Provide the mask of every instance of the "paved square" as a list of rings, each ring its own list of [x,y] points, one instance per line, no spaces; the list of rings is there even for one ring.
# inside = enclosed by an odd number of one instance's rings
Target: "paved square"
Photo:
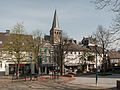
[[[98,82],[97,86],[103,88],[112,88],[116,87],[117,83],[117,80],[120,80],[120,74],[111,74],[113,75],[103,76],[98,76]],[[92,86],[96,86],[96,78],[95,74],[93,75],[85,75],[77,77],[74,78],[76,79],[68,83],[73,84],[78,84]]]

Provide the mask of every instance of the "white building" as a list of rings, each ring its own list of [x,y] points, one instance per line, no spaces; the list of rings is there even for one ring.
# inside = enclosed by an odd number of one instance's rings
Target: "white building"
[[[76,71],[77,68],[77,70],[80,69],[81,65],[82,65],[86,64],[86,68],[85,68],[86,70],[85,71],[89,72],[89,71],[93,72],[91,71],[95,71],[96,65],[96,54],[95,47],[93,48],[92,46],[90,51],[90,49],[89,49],[76,44],[77,43],[71,42],[73,43],[66,44],[65,47],[65,55],[64,64],[67,71],[68,69],[68,73],[70,69],[72,72]],[[97,64],[99,69],[101,68],[102,60],[101,54],[97,54]]]

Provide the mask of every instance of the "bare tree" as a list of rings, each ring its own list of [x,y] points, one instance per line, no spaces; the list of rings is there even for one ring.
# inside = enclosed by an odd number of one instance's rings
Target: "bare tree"
[[[65,34],[63,31],[61,38],[60,39],[60,44],[56,46],[55,47],[57,59],[56,61],[59,67],[60,67],[60,71],[61,75],[64,75],[64,65],[65,61],[64,60],[65,56],[68,52],[68,48],[69,44],[66,42],[64,42],[68,40],[68,36],[66,32]]]
[[[96,5],[97,9],[102,9],[106,7],[107,7],[114,12],[120,12],[120,0],[93,0],[93,1]]]
[[[36,68],[38,68],[38,74],[40,74],[41,70],[40,69],[40,65],[41,63],[39,59],[41,58],[39,58],[40,54],[39,56],[40,52],[39,54],[40,50],[41,46],[42,46],[43,40],[41,31],[39,29],[35,29],[37,30],[33,31],[32,36],[33,34],[33,43],[32,41],[33,47],[32,46],[33,54],[33,59],[36,63]]]
[[[25,35],[24,32],[25,31],[24,28],[23,23],[17,23],[12,30],[12,33],[9,34],[9,38],[7,42],[6,40],[5,46],[4,48],[7,56],[5,57],[3,58],[5,58],[9,61],[11,62],[11,61],[15,63],[16,65],[17,63],[17,70],[16,74],[18,78],[19,77],[19,73],[20,65],[21,63],[29,60],[29,56],[27,52],[30,52],[30,46],[29,48],[30,43],[29,45],[28,40],[32,40],[32,36],[28,35]]]
[[[116,41],[117,41],[116,46],[120,45],[120,0],[92,0],[95,4],[97,9],[101,9],[99,10],[106,8],[107,8],[116,14],[117,14],[115,18],[113,19],[114,23],[109,27],[111,27],[110,30],[111,30],[110,33],[113,34],[115,42]]]
[[[90,61],[94,62],[94,58],[95,58],[92,54],[91,52],[87,51],[82,51],[81,54],[79,54],[78,58],[79,56],[79,63],[80,67],[78,71],[80,70],[80,72],[86,71],[87,69],[87,63],[88,61],[92,62]]]
[[[113,43],[112,38],[111,40],[112,34],[108,31],[110,30],[106,30],[103,26],[99,25],[97,30],[96,33],[93,34],[93,35],[102,47],[102,51],[103,57],[102,55],[103,61],[103,70],[105,73],[105,69],[106,57],[106,52],[107,48],[109,45],[109,44]]]

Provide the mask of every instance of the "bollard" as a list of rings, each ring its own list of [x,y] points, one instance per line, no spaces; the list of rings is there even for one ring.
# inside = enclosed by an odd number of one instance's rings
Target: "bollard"
[[[120,80],[117,80],[117,89],[120,89]]]

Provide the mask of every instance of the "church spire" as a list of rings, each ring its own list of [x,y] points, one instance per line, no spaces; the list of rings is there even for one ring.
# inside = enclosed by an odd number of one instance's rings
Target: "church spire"
[[[52,27],[52,29],[59,29],[58,16],[57,18],[56,8],[55,10],[54,17]]]

